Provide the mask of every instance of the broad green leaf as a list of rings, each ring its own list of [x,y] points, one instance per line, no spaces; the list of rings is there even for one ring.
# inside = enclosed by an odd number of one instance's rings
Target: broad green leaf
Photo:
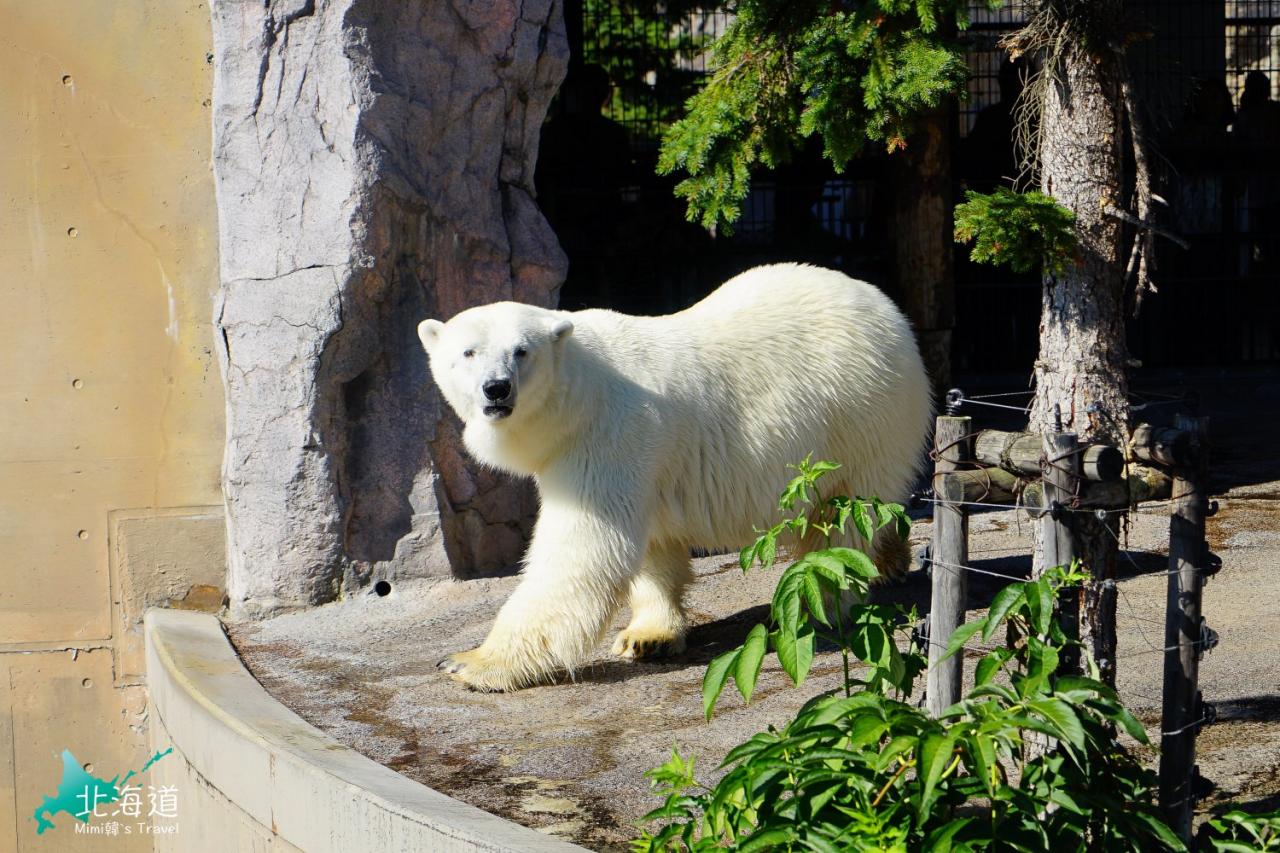
[[[869,580],[879,577],[879,571],[870,556],[860,550],[848,548],[839,547],[828,549],[828,552],[837,558],[844,566],[855,574]]]
[[[704,710],[707,720],[711,719],[716,702],[722,691],[731,670],[736,666],[738,658],[741,652],[741,648],[737,648],[718,656],[711,661],[704,676],[702,687]]]
[[[875,528],[870,507],[868,503],[862,499],[856,499],[853,504],[853,519],[855,527],[864,541],[869,544],[873,539]]]
[[[810,481],[815,481],[822,475],[828,472],[840,469],[842,467],[840,464],[824,460],[820,460],[806,467],[807,472],[813,475]]]
[[[871,715],[859,715],[849,727],[849,746],[857,751],[871,744],[878,744],[889,727],[886,722]]]
[[[895,503],[887,503],[881,505],[882,526],[891,521],[895,524],[895,532],[904,542],[909,538],[910,528],[910,519],[902,505]]]
[[[1027,637],[1027,651],[1026,676],[1017,684],[1020,695],[1024,697],[1047,692],[1050,679],[1057,670],[1060,662],[1060,654],[1057,646],[1045,643],[1034,637]]]
[[[998,698],[1008,705],[1014,705],[1018,703],[1020,697],[1007,685],[991,682],[977,687],[969,694],[971,698],[979,698],[987,696],[992,696]]]
[[[816,819],[823,809],[832,799],[843,791],[845,787],[846,774],[840,773],[838,781],[829,784],[823,789],[813,793],[809,793],[808,786],[813,784],[811,780],[807,780],[806,791],[807,802],[806,804],[810,820]],[[814,836],[810,836],[806,842],[816,849],[822,851],[828,850],[832,853],[839,853],[839,849]],[[814,841],[819,841],[819,845],[814,845]]]
[[[989,683],[1000,670],[1002,666],[1014,656],[1014,651],[1006,647],[1000,647],[985,655],[977,665],[975,672],[975,686],[980,686]]]
[[[798,630],[801,614],[801,588],[805,576],[803,564],[797,562],[785,570],[777,585],[772,604],[772,617],[782,631],[793,634]]]
[[[862,662],[876,666],[887,666],[889,655],[888,648],[892,643],[883,626],[875,623],[870,624],[863,622],[854,626],[851,637],[850,649]]]
[[[734,679],[738,689],[745,701],[749,702],[757,680],[767,648],[768,632],[764,625],[757,624],[750,631],[735,662]]]
[[[772,531],[764,537],[757,556],[760,563],[765,569],[771,568],[775,564],[777,549],[777,536]]]
[[[807,574],[822,582],[832,590],[848,588],[848,580],[845,568],[839,561],[828,555],[824,557],[817,552],[812,552],[804,557],[803,565]]]
[[[812,617],[825,626],[830,624],[825,611],[823,591],[819,582],[812,574],[806,572],[801,583],[801,590],[803,594],[805,603]]]
[[[891,740],[880,751],[875,767],[877,773],[883,772],[897,757],[906,753],[915,748],[919,741],[917,737],[906,735],[898,735]]]
[[[1085,749],[1085,732],[1075,711],[1070,705],[1060,699],[1052,698],[1044,698],[1027,703],[1028,708],[1037,712],[1052,723],[1053,727],[1058,730],[1060,737],[1079,749]]]
[[[784,827],[755,832],[751,834],[744,843],[735,849],[741,853],[754,853],[758,851],[772,850],[796,838],[796,830],[790,827]]]
[[[895,504],[890,504],[882,502],[877,499],[873,503],[875,509],[877,514],[877,529],[881,528],[893,522],[895,517],[895,507],[900,508]]]
[[[1177,851],[1183,851],[1187,849],[1179,836],[1163,821],[1139,808],[1126,811],[1127,817],[1141,823],[1171,849]]]
[[[805,626],[796,633],[791,633],[779,630],[772,635],[776,652],[781,666],[796,687],[800,686],[805,679],[812,665],[814,656],[815,636],[813,627]]]
[[[972,636],[985,627],[989,617],[977,621],[964,624],[956,628],[950,638],[946,649],[940,660],[945,660],[959,651]],[[931,642],[936,641],[931,637]]]
[[[833,521],[838,530],[843,533],[853,510],[851,500],[845,496],[837,496],[828,501],[829,505],[836,511]]]
[[[970,747],[969,751],[976,765],[974,769],[981,780],[989,795],[993,794],[1001,773],[994,739],[979,731],[970,738]]]
[[[1053,595],[1048,579],[1042,578],[1036,581],[1030,581],[1025,584],[1025,597],[1030,615],[1030,620],[1035,633],[1040,636],[1045,636],[1048,632],[1050,623],[1053,617]]]
[[[1108,719],[1117,722],[1128,732],[1129,736],[1141,744],[1148,744],[1152,742],[1147,735],[1147,731],[1121,702],[1111,702],[1095,699],[1087,705]]]
[[[890,637],[890,651],[889,666],[891,683],[905,694],[909,691],[907,663]]]
[[[773,743],[775,739],[766,733],[758,733],[747,741],[733,748],[724,758],[721,767],[727,766],[747,757],[753,756]]]
[[[834,578],[838,577],[842,579],[842,588],[847,588],[849,573],[868,579],[878,577],[878,571],[870,557],[858,550],[844,547],[833,547],[810,553],[807,558],[822,569],[824,574]]]
[[[808,483],[802,474],[794,478],[784,487],[779,500],[779,508],[785,511],[790,511],[798,500],[808,500]]]
[[[1149,737],[1145,728],[1132,714],[1129,710],[1118,704],[1112,718],[1121,725],[1128,734],[1140,743],[1146,745],[1150,743]]]
[[[845,717],[860,710],[883,717],[883,706],[886,698],[876,693],[862,692],[849,697],[825,697],[822,701],[811,708],[811,715],[807,720],[808,724],[814,726],[822,726]]]
[[[921,817],[928,814],[937,795],[936,787],[951,760],[954,743],[954,736],[930,733],[924,740],[918,752],[920,778],[923,784],[919,806],[919,813]]]
[[[923,848],[931,853],[950,853],[954,837],[969,824],[973,822],[975,818],[957,818],[935,829],[926,837]]]
[[[996,630],[1014,608],[1025,601],[1025,587],[1021,584],[1012,584],[1000,590],[993,600],[986,618],[987,623],[983,633],[983,641],[990,641]]]
[[[1056,692],[1064,694],[1073,694],[1073,699],[1077,696],[1082,699],[1087,697],[1080,694],[1096,695],[1104,699],[1114,701],[1118,700],[1118,695],[1112,687],[1098,680],[1081,676],[1073,676],[1069,675],[1060,677],[1056,682]]]
[[[1075,814],[1088,815],[1088,810],[1081,807],[1066,791],[1056,788],[1049,791],[1049,800],[1063,808]]]
[[[1065,748],[1071,749],[1070,743],[1063,739],[1062,733],[1056,725],[1037,716],[1014,714],[1009,714],[1005,719],[1008,725],[1037,732],[1058,740],[1063,741]]]

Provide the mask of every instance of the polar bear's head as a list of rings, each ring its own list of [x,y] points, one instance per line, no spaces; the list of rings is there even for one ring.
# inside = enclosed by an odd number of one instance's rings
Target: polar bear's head
[[[447,402],[465,424],[484,423],[492,425],[540,409],[553,380],[556,347],[572,332],[573,324],[563,313],[512,302],[501,302],[466,310],[445,323],[428,319],[420,324],[417,331],[430,360],[431,371]]]

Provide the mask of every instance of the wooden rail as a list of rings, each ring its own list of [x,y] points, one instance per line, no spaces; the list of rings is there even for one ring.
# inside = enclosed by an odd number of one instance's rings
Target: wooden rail
[[[1120,511],[1146,501],[1171,499],[1160,771],[1160,803],[1172,827],[1189,842],[1194,801],[1195,741],[1199,728],[1214,716],[1197,690],[1198,662],[1212,635],[1201,617],[1201,589],[1215,562],[1205,542],[1205,516],[1211,512],[1207,498],[1206,419],[1180,417],[1175,427],[1136,426],[1125,450],[1102,444],[1078,445],[1075,434],[1053,431],[1043,434],[989,430],[970,433],[971,418],[952,415],[937,418],[934,447],[934,523],[931,556],[931,608],[928,618],[929,660],[926,707],[936,717],[962,697],[963,653],[939,661],[953,631],[964,622],[967,590],[968,518],[970,505],[1017,505],[1041,523],[1044,566],[1069,565],[1076,555],[1073,525],[1079,511]],[[1058,618],[1068,636],[1079,637],[1082,590],[1070,590],[1058,601]],[[1079,671],[1078,655],[1063,661],[1062,672]]]

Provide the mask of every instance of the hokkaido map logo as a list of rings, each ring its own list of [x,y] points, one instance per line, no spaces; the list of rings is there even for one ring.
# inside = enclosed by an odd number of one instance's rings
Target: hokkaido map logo
[[[55,794],[46,796],[34,813],[37,835],[56,828],[52,818],[59,813],[66,813],[79,822],[74,827],[76,835],[114,836],[127,835],[166,835],[178,833],[178,794],[176,786],[168,785],[158,787],[139,783],[129,784],[129,780],[146,772],[153,764],[173,751],[173,747],[155,753],[139,771],[130,770],[121,778],[119,774],[107,781],[89,773],[90,765],[82,765],[68,749],[61,751],[62,777]]]

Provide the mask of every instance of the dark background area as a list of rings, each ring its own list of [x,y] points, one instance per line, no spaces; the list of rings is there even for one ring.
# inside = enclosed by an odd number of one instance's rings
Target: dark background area
[[[568,0],[566,14],[573,57],[570,73],[544,130],[538,177],[539,199],[571,260],[560,303],[563,308],[606,307],[637,314],[662,314],[688,306],[736,272],[770,261],[806,261],[838,269],[889,288],[887,221],[893,189],[887,155],[871,148],[837,175],[815,144],[801,148],[787,167],[758,174],[733,234],[713,234],[685,220],[685,203],[672,194],[676,180],[654,172],[663,126],[677,117],[706,70],[706,44],[728,24],[728,12],[680,1],[663,4],[622,0]],[[1158,294],[1148,295],[1128,334],[1132,354],[1152,376],[1206,368],[1266,369],[1280,360],[1280,38],[1280,0],[1151,0],[1130,5],[1153,35],[1130,50],[1132,70],[1156,153],[1164,224],[1190,242],[1188,251],[1161,239],[1155,275]],[[1024,19],[1019,2],[993,12],[974,8],[974,24],[962,35],[973,72],[968,97],[955,111],[953,192],[960,201],[966,188],[988,191],[1017,177],[1010,108],[1020,82],[996,42]],[[1018,275],[969,262],[964,248],[956,245],[957,322],[952,362],[957,376],[1008,374],[1014,388],[1024,386],[1037,350],[1040,297],[1039,274]]]

